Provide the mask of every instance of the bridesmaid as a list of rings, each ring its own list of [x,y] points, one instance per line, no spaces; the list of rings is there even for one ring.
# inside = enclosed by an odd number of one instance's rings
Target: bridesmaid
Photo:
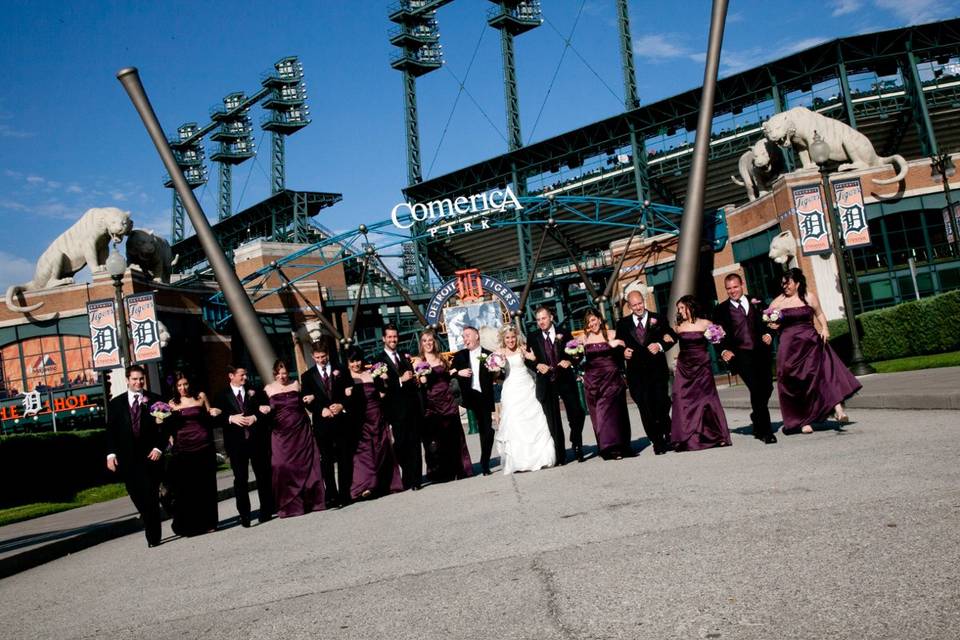
[[[626,388],[621,370],[624,341],[609,337],[606,326],[596,309],[587,309],[584,318],[584,350],[583,381],[586,399],[600,455],[604,460],[617,459],[632,455],[630,443],[631,432],[626,401]]]
[[[354,431],[358,438],[354,461],[354,470],[350,496],[354,499],[367,499],[379,495],[403,491],[400,470],[393,452],[391,433],[383,412],[381,400],[385,394],[385,380],[379,378],[375,380],[370,371],[365,368],[365,358],[361,349],[353,346],[346,354],[347,365],[354,382],[353,386],[346,390],[350,405],[348,413],[356,423]]]
[[[274,363],[273,372],[276,380],[263,388],[268,397],[269,406],[259,407],[262,414],[273,412],[273,427],[271,435],[273,479],[273,487],[277,512],[280,518],[298,516],[325,509],[324,488],[321,472],[319,451],[311,427],[311,423],[300,396],[301,392],[299,382],[290,379],[286,364],[279,359]]]
[[[417,376],[425,399],[426,432],[429,436],[430,445],[435,444],[436,450],[433,456],[437,466],[432,479],[439,482],[465,478],[472,476],[472,465],[460,416],[460,408],[451,391],[451,374],[447,363],[440,354],[437,348],[437,339],[433,330],[427,329],[419,336],[420,359],[430,367],[429,373]]]
[[[732,445],[724,410],[721,405],[714,380],[705,332],[712,323],[700,317],[699,305],[693,295],[685,295],[677,301],[677,324],[675,331],[680,347],[676,365],[672,396],[671,441],[675,452],[692,451]]]
[[[172,529],[177,535],[192,536],[215,531],[218,522],[217,481],[216,477],[217,467],[216,454],[210,418],[220,415],[220,410],[210,407],[207,397],[203,392],[193,392],[187,376],[179,371],[174,374],[175,394],[169,403],[173,413],[170,419],[173,443],[170,473],[175,505],[173,512]]]
[[[790,268],[781,279],[783,293],[771,302],[771,308],[779,310],[782,315],[779,322],[770,324],[771,328],[780,331],[780,341],[777,356],[777,387],[785,434],[813,432],[812,423],[821,422],[831,414],[841,423],[849,422],[842,403],[861,389],[862,385],[849,371],[828,343],[829,335],[826,318],[815,294],[807,291],[805,276],[799,268]]]

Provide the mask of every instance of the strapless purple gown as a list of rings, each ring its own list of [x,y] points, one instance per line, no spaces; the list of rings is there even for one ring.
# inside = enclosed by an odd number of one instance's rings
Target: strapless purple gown
[[[217,485],[216,476],[216,454],[209,416],[204,406],[182,408],[168,419],[172,421],[174,442],[169,469],[170,484],[174,499],[172,518],[172,529],[177,535],[188,536],[198,535],[216,529],[218,522]]]
[[[731,445],[730,435],[725,415],[718,396],[712,371],[707,341],[702,332],[694,331],[678,332],[679,344],[679,354],[677,359],[672,396],[671,442],[676,452],[693,451]]]
[[[378,495],[402,491],[400,469],[396,461],[387,422],[383,414],[379,391],[373,383],[362,383],[354,386],[352,394],[363,394],[354,402],[358,412],[354,417],[362,419],[362,423],[357,430],[359,437],[354,458],[353,480],[351,488],[351,496],[355,499],[360,498],[364,492],[369,491],[374,495]]]
[[[583,382],[586,399],[600,455],[605,458],[627,455],[631,453],[630,443],[631,431],[626,401],[626,389],[621,370],[618,353],[606,343],[585,344],[585,358],[583,368]]]
[[[427,376],[424,414],[427,425],[428,441],[437,447],[433,456],[437,466],[431,479],[440,482],[472,476],[472,463],[466,442],[460,416],[460,409],[451,391],[449,371],[442,364],[432,368],[433,373]]]
[[[271,434],[272,452],[272,479],[277,513],[282,518],[302,515],[309,512],[325,509],[324,486],[321,473],[320,456],[307,414],[297,391],[292,390],[269,396],[269,402],[273,412],[273,429]]]
[[[834,407],[859,391],[862,386],[829,345],[818,334],[813,323],[813,310],[807,306],[782,309],[779,347],[777,353],[777,387],[785,434],[793,432],[805,425],[822,421],[834,411]]]

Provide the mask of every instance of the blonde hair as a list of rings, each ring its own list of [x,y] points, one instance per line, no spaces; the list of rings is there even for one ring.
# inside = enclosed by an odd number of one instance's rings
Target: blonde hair
[[[517,348],[520,349],[525,346],[525,339],[522,333],[512,324],[505,324],[498,332],[499,345],[505,349],[505,338],[508,333],[514,333],[517,337]]]

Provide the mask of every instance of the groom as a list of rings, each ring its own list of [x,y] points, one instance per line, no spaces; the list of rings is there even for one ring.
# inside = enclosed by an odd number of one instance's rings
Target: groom
[[[481,347],[478,328],[467,326],[463,330],[462,337],[465,347],[455,354],[452,363],[452,371],[457,377],[461,393],[461,405],[472,411],[477,422],[481,446],[481,464],[483,475],[491,475],[490,460],[494,439],[494,431],[492,425],[492,413],[494,409],[493,377],[482,361],[481,356],[485,357],[490,355],[489,351]]]
[[[546,306],[539,306],[535,315],[538,329],[527,334],[527,343],[536,358],[534,362],[526,361],[530,367],[536,369],[536,395],[543,408],[555,446],[557,463],[563,465],[566,461],[564,435],[559,404],[562,399],[566,411],[571,443],[575,457],[579,462],[583,462],[582,437],[585,415],[581,404],[575,371],[570,358],[565,355],[565,343],[572,338],[568,330],[555,326],[553,313]]]

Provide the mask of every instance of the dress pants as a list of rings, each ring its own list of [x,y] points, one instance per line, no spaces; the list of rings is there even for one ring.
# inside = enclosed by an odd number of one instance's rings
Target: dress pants
[[[635,375],[628,377],[629,388],[631,396],[638,407],[645,433],[656,451],[667,451],[670,447],[670,439],[671,423],[669,414],[671,404],[667,379],[652,378],[642,379]]]
[[[772,433],[771,420],[768,405],[773,389],[770,356],[762,352],[757,354],[754,350],[736,350],[734,359],[737,374],[741,377],[750,392],[751,408],[751,420],[753,427],[753,436],[760,438],[764,438]]]
[[[261,522],[271,519],[275,511],[272,484],[272,473],[269,444],[255,437],[244,441],[230,452],[230,462],[234,477],[234,486],[237,509],[242,522],[250,522],[251,508],[249,497],[249,466],[252,465],[257,484],[257,488],[260,505],[259,518]]]
[[[147,460],[129,466],[123,473],[125,487],[143,522],[146,540],[151,545],[159,545],[161,538],[161,524],[159,494],[159,487],[162,474],[161,460],[154,462]]]

